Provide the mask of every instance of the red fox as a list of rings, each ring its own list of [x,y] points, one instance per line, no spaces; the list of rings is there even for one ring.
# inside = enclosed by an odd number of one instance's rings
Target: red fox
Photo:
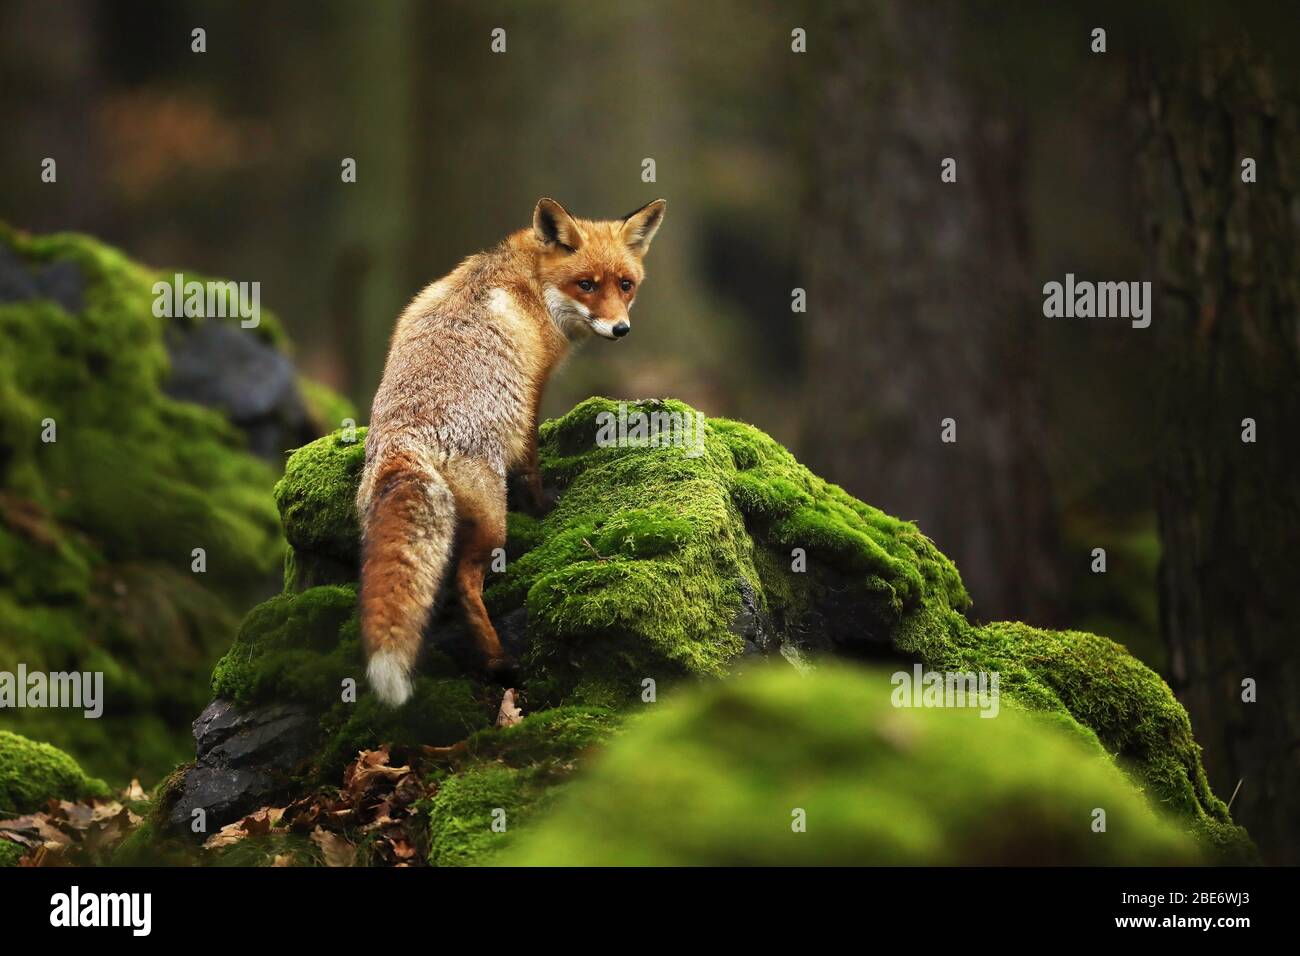
[[[483,575],[495,549],[506,543],[507,473],[520,476],[530,508],[545,508],[537,460],[538,413],[544,386],[573,343],[594,335],[616,340],[630,331],[629,311],[645,274],[642,262],[663,219],[666,202],[659,198],[617,221],[576,220],[558,202],[544,197],[535,206],[532,228],[515,232],[493,249],[466,258],[452,273],[423,289],[399,317],[372,410],[357,505],[362,528],[360,619],[369,683],[381,700],[394,707],[408,700],[423,631],[455,551],[454,588],[487,669],[504,673],[510,666],[482,600]]]

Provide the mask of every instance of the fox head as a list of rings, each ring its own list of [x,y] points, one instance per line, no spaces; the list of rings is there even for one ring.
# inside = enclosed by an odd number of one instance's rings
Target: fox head
[[[551,317],[570,341],[594,334],[611,339],[624,337],[631,329],[629,311],[644,277],[643,260],[663,219],[667,201],[658,199],[617,220],[588,220],[572,217],[555,199],[543,198],[535,206],[532,235],[538,246],[537,273]]]

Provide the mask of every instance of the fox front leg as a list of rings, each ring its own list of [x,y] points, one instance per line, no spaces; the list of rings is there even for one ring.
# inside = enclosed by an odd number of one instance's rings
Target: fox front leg
[[[532,430],[522,462],[510,476],[509,491],[510,505],[513,510],[519,510],[538,518],[544,517],[554,506],[555,500],[553,495],[548,495],[542,485],[538,460],[537,438],[536,429]]]
[[[524,467],[520,471],[518,478],[521,485],[521,495],[525,510],[535,517],[543,517],[553,509],[555,503],[554,496],[548,496],[542,484],[538,459],[538,433],[533,429],[530,436]]]

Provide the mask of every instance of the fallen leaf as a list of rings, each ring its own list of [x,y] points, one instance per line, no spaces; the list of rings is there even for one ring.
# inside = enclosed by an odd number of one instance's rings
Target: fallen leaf
[[[47,843],[35,849],[19,861],[19,866],[30,867],[52,867],[70,865],[64,856],[65,846]]]
[[[236,822],[227,825],[204,841],[202,845],[204,850],[211,850],[235,844],[245,839],[248,835],[243,829],[240,822]]]
[[[61,800],[59,801],[50,801],[49,813],[51,817],[64,819],[77,828],[84,829],[94,820],[95,808],[88,805]]]
[[[123,804],[113,801],[97,805],[91,809],[90,822],[94,823],[114,818],[120,815],[124,809]]]
[[[354,865],[356,848],[352,843],[335,833],[325,830],[318,826],[311,834],[310,838],[321,850],[327,866],[332,867],[350,867]]]
[[[466,741],[461,741],[455,744],[446,746],[438,746],[422,745],[421,750],[427,755],[438,758],[447,758],[457,756],[466,750]]]
[[[507,727],[520,723],[523,719],[522,710],[516,704],[516,694],[513,688],[505,689],[495,724],[496,727]]]
[[[0,840],[7,840],[29,849],[43,843],[36,831],[32,828],[26,832],[14,829],[0,829]]]
[[[377,764],[358,764],[352,774],[347,786],[347,791],[355,803],[370,788],[384,781],[393,782],[410,773],[410,766],[393,767]]]
[[[258,836],[268,834],[284,815],[284,808],[262,807],[242,819],[239,824],[248,836]]]

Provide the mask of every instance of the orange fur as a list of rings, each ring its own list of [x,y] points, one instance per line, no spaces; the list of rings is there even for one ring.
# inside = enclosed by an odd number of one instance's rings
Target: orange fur
[[[536,459],[537,416],[545,383],[573,342],[595,335],[615,339],[630,329],[628,311],[644,276],[642,261],[664,214],[660,199],[617,221],[578,220],[551,199],[538,202],[532,228],[514,233],[494,249],[465,259],[451,274],[424,289],[405,310],[395,327],[384,375],[374,401],[357,504],[363,532],[361,624],[372,686],[387,703],[400,704],[407,698],[423,632],[455,544],[459,553],[453,581],[467,622],[489,667],[504,664],[504,654],[481,598],[483,579],[494,550],[505,545],[505,481],[508,471],[523,475],[533,506],[543,505]]]

